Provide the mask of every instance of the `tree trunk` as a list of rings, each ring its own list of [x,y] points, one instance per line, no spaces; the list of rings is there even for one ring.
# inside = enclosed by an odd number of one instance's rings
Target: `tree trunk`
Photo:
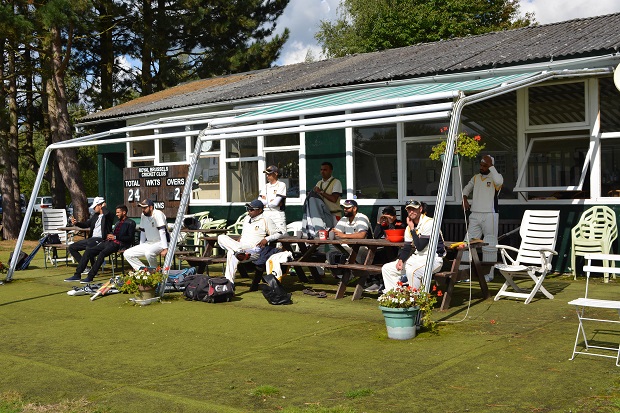
[[[151,68],[153,49],[152,41],[154,41],[152,28],[154,23],[151,0],[143,0],[143,27],[144,31],[143,35],[142,60],[142,65],[141,82],[142,86],[141,95],[144,96],[151,94],[153,91]]]
[[[49,60],[50,68],[50,76],[46,83],[46,88],[48,100],[48,109],[52,141],[55,143],[71,139],[72,133],[68,108],[64,78],[66,65],[63,61],[61,33],[57,27],[51,27],[49,31],[51,56]],[[88,218],[88,209],[86,205],[86,196],[84,192],[84,187],[77,159],[77,152],[74,148],[56,150],[56,156],[61,175],[74,203],[74,215],[79,221]],[[55,199],[56,207],[65,207],[64,197],[60,199]]]
[[[3,196],[3,216],[3,237],[6,239],[16,239],[19,235],[21,224],[21,213],[19,193],[18,146],[18,114],[17,91],[17,77],[15,59],[15,49],[8,50],[7,56],[8,58],[9,88],[8,92],[9,122],[8,148],[4,173],[5,186]]]

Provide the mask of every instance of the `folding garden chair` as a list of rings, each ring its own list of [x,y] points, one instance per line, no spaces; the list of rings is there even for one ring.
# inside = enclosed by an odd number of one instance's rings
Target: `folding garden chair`
[[[620,324],[620,300],[594,299],[588,297],[590,277],[591,273],[611,273],[616,274],[620,273],[620,268],[616,268],[609,265],[610,262],[620,261],[620,255],[602,254],[585,254],[586,264],[583,269],[587,277],[584,297],[573,300],[567,303],[575,306],[579,323],[571,361],[578,354],[611,358],[616,360],[616,366],[620,366],[620,345],[616,344],[612,346],[608,338],[618,338],[618,329],[612,331],[605,329],[599,329],[588,339],[584,326],[584,321],[611,324]],[[592,265],[592,261],[603,261],[603,266]],[[583,338],[582,349],[578,351],[577,349],[580,344],[580,338]],[[586,318],[585,313],[587,308],[589,313]],[[608,315],[604,319],[603,315]]]
[[[519,249],[504,245],[497,245],[501,255],[503,263],[494,265],[506,280],[495,297],[495,302],[502,297],[508,297],[525,298],[525,305],[530,302],[538,291],[542,292],[548,299],[553,299],[553,295],[546,290],[542,285],[546,275],[552,268],[551,263],[552,257],[558,253],[554,251],[558,228],[560,211],[532,210],[526,210],[521,223],[520,234],[522,240]],[[515,279],[524,278],[534,282],[534,286],[530,289],[524,289],[522,285],[518,285]],[[508,250],[516,252],[516,260],[508,254]],[[510,287],[514,291],[507,291]]]

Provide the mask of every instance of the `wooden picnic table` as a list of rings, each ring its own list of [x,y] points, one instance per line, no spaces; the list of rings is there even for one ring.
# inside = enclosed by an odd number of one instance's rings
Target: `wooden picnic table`
[[[337,238],[333,239],[305,239],[287,236],[279,239],[285,249],[292,251],[293,245],[297,245],[303,256],[296,261],[281,264],[294,267],[297,274],[301,274],[305,278],[303,267],[308,267],[314,279],[318,282],[323,282],[318,272],[317,267],[345,269],[350,271],[345,271],[338,285],[335,299],[343,298],[346,291],[346,287],[351,277],[351,273],[359,278],[353,295],[352,300],[356,300],[361,298],[366,280],[369,274],[381,273],[381,265],[373,265],[375,254],[379,247],[402,247],[405,242],[392,242],[386,239],[341,239]],[[352,250],[346,263],[342,264],[333,265],[322,262],[310,261],[319,247],[324,245],[330,245],[340,250],[348,253],[348,251],[344,250],[343,245],[349,246]],[[357,264],[356,260],[360,247],[365,247],[369,250],[363,264]]]
[[[292,266],[303,282],[305,277],[303,266],[309,269],[316,282],[323,282],[316,267],[344,269],[349,271],[345,271],[338,285],[335,299],[343,298],[346,291],[346,287],[352,275],[358,278],[352,300],[361,299],[367,278],[371,274],[380,274],[382,265],[373,264],[376,251],[381,247],[402,247],[405,242],[392,242],[386,239],[330,239],[322,240],[317,238],[309,240],[297,237],[286,236],[278,240],[286,250],[293,251],[293,246],[297,245],[303,256],[295,261],[281,264],[285,266]],[[433,277],[443,279],[446,286],[441,305],[441,310],[448,309],[455,284],[459,277],[459,268],[465,249],[455,249],[456,255],[452,262],[451,271],[435,273]],[[318,248],[323,245],[331,245],[343,251],[342,245],[348,245],[352,250],[346,263],[334,265],[323,262],[311,261]],[[472,276],[476,277],[485,299],[490,297],[488,287],[481,271],[481,267],[477,252],[473,253],[471,258],[473,265]],[[365,247],[369,250],[363,264],[356,263],[356,257],[361,247]],[[483,241],[469,244],[476,251],[486,245]],[[446,241],[446,247],[455,243]]]
[[[201,256],[187,255],[183,255],[178,258],[184,260],[190,265],[197,267],[197,273],[204,273],[207,269],[209,264],[221,263],[226,262],[226,255],[224,254],[213,255],[213,251],[217,244],[218,237],[214,236],[207,236],[200,239],[205,243],[203,252]],[[230,235],[231,238],[238,239],[240,235]]]

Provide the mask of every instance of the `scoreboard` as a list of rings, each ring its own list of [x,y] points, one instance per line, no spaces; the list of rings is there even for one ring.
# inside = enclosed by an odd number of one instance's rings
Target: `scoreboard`
[[[148,166],[124,168],[123,173],[124,195],[124,201],[128,208],[128,216],[137,217],[141,216],[142,210],[138,205],[142,200],[149,199],[153,201],[155,208],[161,210],[168,218],[176,216],[189,169],[189,165],[170,165]]]

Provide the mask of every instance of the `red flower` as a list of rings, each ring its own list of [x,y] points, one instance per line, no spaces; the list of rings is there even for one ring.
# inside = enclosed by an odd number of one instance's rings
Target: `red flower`
[[[403,283],[401,281],[397,281],[396,285],[400,287],[401,286],[403,286]]]
[[[481,136],[480,135],[476,135],[475,137],[474,135],[474,139],[475,141],[479,141],[481,140]]]
[[[437,290],[437,286],[435,285],[433,285],[432,290],[433,292]]]
[[[449,129],[447,128],[449,127],[445,126],[441,128],[440,129],[440,133],[443,133],[447,131]]]
[[[438,291],[437,294],[438,297],[442,297],[443,295],[442,291]]]

